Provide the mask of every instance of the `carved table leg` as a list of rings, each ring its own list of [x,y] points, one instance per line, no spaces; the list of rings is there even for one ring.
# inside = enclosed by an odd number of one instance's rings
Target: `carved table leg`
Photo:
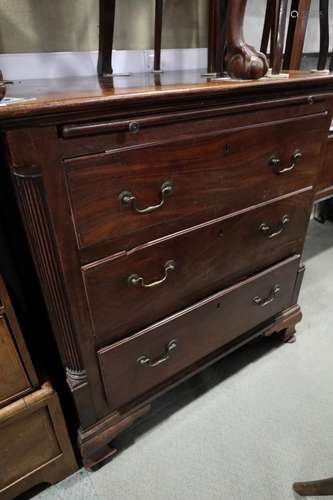
[[[116,4],[116,0],[100,0],[99,27],[99,42],[98,61],[97,68],[100,82],[106,84],[111,81],[113,77],[120,76],[124,77],[126,76],[130,76],[130,73],[114,74],[112,63],[112,56],[114,37],[115,14]]]
[[[263,31],[261,43],[260,51],[267,56],[268,50],[268,45],[272,28],[273,19],[274,15],[274,4],[271,0],[267,0],[265,18]]]
[[[242,79],[258,79],[264,76],[268,70],[268,63],[265,55],[255,50],[255,48],[250,46],[245,43],[243,30],[244,18],[247,0],[233,0],[228,3],[227,24],[227,47],[225,61],[227,71],[231,77]]]
[[[116,0],[100,0],[99,6],[100,4],[99,21],[100,25],[99,30],[99,43],[98,66],[98,74],[103,77],[109,77],[113,75],[112,60],[112,55],[114,35],[115,8],[116,4]]]
[[[271,35],[271,60],[272,74],[277,74],[281,73],[283,54],[285,33],[286,27],[288,0],[276,0],[272,32]]]
[[[311,0],[292,0],[290,17],[284,62],[284,69],[298,70],[300,68],[302,55],[310,8],[311,4]]]
[[[154,59],[154,72],[161,72],[161,54],[162,32],[163,10],[163,0],[156,0],[155,5],[155,36]]]
[[[208,47],[208,53],[207,72],[204,76],[215,76],[223,74],[223,64],[225,45],[227,8],[228,0],[209,0],[209,14]]]
[[[329,0],[320,0],[320,50],[318,62],[318,70],[325,70],[327,61],[329,49]]]
[[[333,495],[333,478],[332,478],[322,480],[309,482],[302,482],[294,483],[293,488],[296,493],[303,497],[308,496],[329,496]]]

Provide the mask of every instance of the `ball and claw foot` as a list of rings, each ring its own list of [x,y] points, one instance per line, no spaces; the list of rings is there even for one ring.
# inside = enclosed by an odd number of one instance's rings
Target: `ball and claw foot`
[[[229,49],[227,49],[225,59],[226,70],[231,77],[237,79],[258,79],[263,77],[267,74],[269,67],[267,59],[265,55],[256,51],[254,47],[246,44],[238,46],[234,46]]]

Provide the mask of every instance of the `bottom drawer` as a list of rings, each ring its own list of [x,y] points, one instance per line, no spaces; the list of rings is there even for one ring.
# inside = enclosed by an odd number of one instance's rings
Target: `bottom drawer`
[[[97,351],[108,401],[112,409],[118,408],[132,401],[197,361],[292,305],[293,292],[301,256],[296,255],[246,280],[220,292],[129,337]]]
[[[53,484],[64,479],[78,469],[71,445],[60,405],[56,394],[49,383],[45,382],[40,389],[0,410],[0,500],[11,500],[40,484]]]

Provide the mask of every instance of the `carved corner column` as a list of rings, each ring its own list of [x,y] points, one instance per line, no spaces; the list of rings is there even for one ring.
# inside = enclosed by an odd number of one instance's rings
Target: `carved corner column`
[[[243,79],[258,79],[266,75],[268,68],[268,63],[265,55],[260,52],[256,51],[256,49],[245,42],[243,29],[245,12],[247,0],[229,0],[227,12],[227,46],[225,58],[225,69],[232,78]]]
[[[83,369],[78,348],[74,334],[70,314],[66,304],[66,296],[64,287],[61,277],[61,271],[46,203],[41,172],[37,166],[13,168],[12,172],[20,208],[25,223],[27,236],[34,260],[36,269],[45,299],[46,304],[64,366],[68,383],[72,391],[83,384],[87,383],[86,373]]]

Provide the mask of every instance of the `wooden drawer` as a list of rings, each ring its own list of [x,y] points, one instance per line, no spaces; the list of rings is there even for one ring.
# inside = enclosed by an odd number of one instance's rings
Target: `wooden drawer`
[[[19,397],[33,388],[24,368],[23,364],[18,353],[5,316],[0,315],[0,407],[6,404],[14,398]]]
[[[64,479],[77,470],[77,466],[58,399],[56,394],[51,387],[49,383],[45,383],[41,389],[0,410],[0,499],[5,500],[10,500],[39,484],[51,484]]]
[[[261,273],[204,300],[137,333],[131,337],[99,350],[98,356],[108,401],[111,408],[119,408],[152,389],[234,339],[264,322],[283,310],[291,306],[294,287],[299,266],[299,256],[295,256]]]
[[[0,408],[5,405],[31,391],[38,386],[38,380],[19,325],[4,282],[0,274]]]
[[[223,130],[237,129],[243,126],[248,127],[271,122],[321,113],[327,111],[327,101],[318,95],[310,99],[306,97],[299,97],[288,99],[248,103],[239,105],[206,107],[198,105],[195,109],[186,109],[185,102],[183,111],[158,113],[146,110],[146,114],[138,114],[135,110],[128,116],[124,117],[124,112],[120,118],[101,119],[91,122],[76,123],[58,126],[59,142],[59,151],[62,158],[67,159],[86,156],[96,153],[101,153],[156,143],[173,138],[183,141],[196,134],[213,133]]]
[[[208,134],[195,134],[183,140],[174,139],[151,145],[140,146],[65,162],[68,189],[78,244],[81,249],[109,241],[109,252],[132,248],[139,244],[245,208],[312,185],[315,181],[321,149],[327,135],[327,118],[326,111],[318,114],[272,123],[240,128],[232,131],[217,130]],[[139,213],[135,210],[158,205],[164,205],[148,213]],[[272,156],[281,162],[279,166],[273,166],[271,162]],[[300,150],[303,159],[295,161],[294,156]],[[294,165],[292,170],[279,174],[278,170],[287,169]]]
[[[83,275],[95,333],[99,345],[120,339],[219,290],[240,279],[252,274],[296,253],[301,253],[313,197],[312,189],[307,191],[256,207],[233,216],[212,222],[152,245],[147,245],[84,267]],[[138,277],[143,278],[145,286],[166,279],[158,285],[146,288]]]

